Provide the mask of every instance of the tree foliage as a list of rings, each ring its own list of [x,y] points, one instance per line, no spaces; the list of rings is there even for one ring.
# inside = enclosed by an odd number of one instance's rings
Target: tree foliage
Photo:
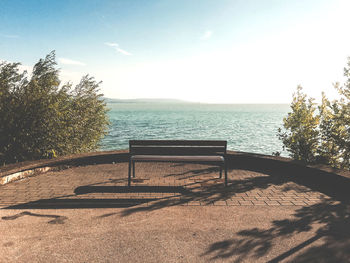
[[[318,162],[329,164],[335,167],[338,166],[339,161],[340,157],[340,148],[336,138],[339,133],[339,120],[337,117],[338,107],[338,103],[332,103],[329,101],[324,93],[322,93],[322,101],[319,107],[320,124],[319,128],[320,132],[319,143],[317,151],[318,155]]]
[[[286,131],[283,132],[279,129],[279,136],[285,147],[290,153],[293,158],[297,160],[302,160],[308,162],[313,162],[315,159],[319,133],[317,129],[316,129],[319,123],[319,117],[315,115],[316,107],[312,99],[307,99],[307,95],[303,93],[301,86],[298,86],[297,91],[293,96],[293,100],[291,106],[292,112],[283,120]]]
[[[307,95],[302,93],[302,88],[298,87],[296,94],[293,95],[293,101],[291,105],[292,110],[284,120],[284,130],[280,129],[278,135],[282,141],[285,149],[290,152],[291,157],[297,160],[308,162],[317,162],[327,164],[339,168],[350,169],[350,57],[347,65],[344,69],[344,75],[347,81],[342,85],[336,82],[335,87],[339,91],[340,99],[330,102],[324,93],[322,93],[322,102],[317,108],[311,99],[307,99]]]
[[[5,163],[43,158],[49,158],[61,155],[90,151],[96,149],[100,140],[106,133],[108,122],[106,104],[101,98],[102,94],[98,93],[100,83],[87,75],[82,78],[79,84],[74,87],[70,82],[62,85],[59,79],[59,73],[55,59],[55,53],[52,52],[36,63],[30,76],[26,71],[21,72],[19,68],[20,64],[4,62],[0,64],[0,162]]]

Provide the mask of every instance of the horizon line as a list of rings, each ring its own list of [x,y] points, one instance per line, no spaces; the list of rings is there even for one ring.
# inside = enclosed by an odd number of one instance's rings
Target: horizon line
[[[222,105],[229,104],[239,104],[243,105],[243,104],[247,105],[252,104],[256,104],[254,105],[260,104],[262,105],[267,104],[272,105],[270,104],[281,105],[290,105],[290,102],[215,102],[199,101],[195,101],[183,99],[173,98],[147,98],[143,97],[137,98],[115,98],[103,96],[104,99],[107,99],[119,101],[143,101],[141,100],[148,101],[160,101],[158,102],[166,101],[170,101],[182,103],[187,103],[206,104],[224,104]]]

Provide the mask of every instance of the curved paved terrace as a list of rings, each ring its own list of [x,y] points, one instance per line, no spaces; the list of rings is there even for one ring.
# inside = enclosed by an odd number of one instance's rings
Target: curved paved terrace
[[[350,177],[348,172],[338,172],[305,167],[286,159],[231,152],[229,167],[229,185],[225,188],[222,180],[218,178],[218,169],[212,166],[195,164],[151,163],[136,163],[136,175],[131,188],[127,188],[127,154],[120,152],[109,153],[58,162],[60,169],[13,182],[0,186],[0,256],[0,262],[130,262],[284,262],[347,262],[350,257],[350,215],[349,196]]]

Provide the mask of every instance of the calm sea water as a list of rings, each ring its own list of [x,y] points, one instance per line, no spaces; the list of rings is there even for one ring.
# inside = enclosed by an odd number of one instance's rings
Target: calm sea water
[[[205,140],[209,139],[228,140],[228,149],[232,150],[267,154],[271,154],[276,151],[282,151],[282,145],[276,136],[278,127],[282,127],[283,118],[287,115],[289,109],[289,105],[274,105],[270,104],[260,105],[242,105],[234,104],[230,105],[216,104],[182,103],[134,103],[107,103],[110,110],[108,114],[111,122],[109,133],[101,142],[101,150],[128,149],[128,141],[131,139],[196,139]],[[281,154],[286,156],[285,151]]]

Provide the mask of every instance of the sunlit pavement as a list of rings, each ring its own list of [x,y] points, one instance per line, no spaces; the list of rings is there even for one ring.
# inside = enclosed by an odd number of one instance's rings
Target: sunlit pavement
[[[229,169],[229,184],[226,189],[216,167],[196,164],[142,163],[136,164],[136,177],[133,181],[131,188],[127,187],[127,162],[82,166],[43,174],[0,186],[0,256],[0,262],[130,262],[201,262],[205,261],[250,262],[284,261],[311,262],[346,262],[350,256],[350,214],[348,193],[342,192],[349,178],[333,181],[332,177],[316,182],[317,172],[305,169],[305,175],[301,169],[284,169],[258,165],[232,165]]]

